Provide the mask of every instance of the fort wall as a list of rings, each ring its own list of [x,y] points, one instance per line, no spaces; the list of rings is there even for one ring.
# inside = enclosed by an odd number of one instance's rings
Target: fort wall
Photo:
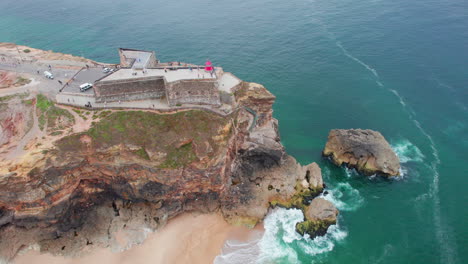
[[[165,80],[161,77],[144,77],[140,78],[126,79],[119,80],[99,81],[95,83],[94,90],[96,98],[96,102],[105,102],[122,101],[131,100],[154,99],[158,99],[164,97],[166,93],[165,90]]]
[[[218,89],[218,84],[216,80],[209,80],[206,79],[202,80],[184,80],[168,83],[166,87],[166,96],[168,100],[169,106],[175,106],[179,104],[199,104],[220,105],[220,97]]]

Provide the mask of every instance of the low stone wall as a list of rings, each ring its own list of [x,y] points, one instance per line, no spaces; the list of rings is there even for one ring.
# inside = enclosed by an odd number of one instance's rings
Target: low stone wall
[[[96,94],[96,102],[107,102],[124,101],[133,100],[154,99],[158,99],[164,97],[166,93],[165,90],[165,82],[163,78],[159,77],[141,77],[143,78],[126,79],[122,80],[102,81],[96,82],[94,86],[95,96]]]
[[[93,105],[95,102],[95,98],[93,94],[73,93],[63,92],[56,94],[56,99],[57,103],[66,105],[70,105],[82,107],[85,107],[86,104],[90,103]]]
[[[168,103],[171,106],[175,106],[179,104],[198,104],[221,105],[219,91],[217,85],[218,84],[216,80],[210,80],[204,79],[202,80],[183,80],[170,83],[167,84],[166,88]]]

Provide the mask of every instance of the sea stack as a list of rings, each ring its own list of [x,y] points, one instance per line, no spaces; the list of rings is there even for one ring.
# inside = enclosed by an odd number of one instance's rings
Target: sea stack
[[[329,226],[336,224],[337,222],[338,211],[332,203],[320,197],[316,197],[318,198],[313,199],[309,206],[307,206],[304,213],[305,215],[305,221],[296,224],[296,229],[301,235],[308,234],[312,237],[321,236],[325,235],[327,231]]]
[[[359,172],[365,175],[370,175],[377,174],[390,177],[399,175],[400,165],[399,159],[381,133],[372,130],[354,129],[336,129],[330,131],[326,145],[323,151],[323,155],[331,158],[332,162],[339,166],[344,165],[350,168],[354,168]]]

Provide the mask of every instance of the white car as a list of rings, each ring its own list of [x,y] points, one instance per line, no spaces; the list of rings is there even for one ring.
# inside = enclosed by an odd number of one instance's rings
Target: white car
[[[54,75],[48,71],[44,71],[44,75],[45,77],[50,79],[54,79]]]
[[[81,85],[80,86],[80,92],[84,92],[89,89],[93,87],[94,86],[90,83],[85,83]]]
[[[105,73],[107,73],[111,72],[111,69],[106,67],[106,68],[103,69],[104,74]]]

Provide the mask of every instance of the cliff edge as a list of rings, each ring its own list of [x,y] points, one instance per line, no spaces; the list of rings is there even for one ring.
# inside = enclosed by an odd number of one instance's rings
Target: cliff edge
[[[122,231],[131,237],[133,230],[155,230],[180,213],[188,211],[212,212],[221,211],[227,221],[233,224],[253,226],[264,218],[270,208],[276,206],[293,207],[308,210],[315,208],[310,220],[323,222],[320,229],[307,229],[311,236],[322,235],[329,225],[337,222],[328,217],[318,219],[314,199],[323,191],[323,182],[318,164],[302,166],[286,153],[280,141],[277,120],[272,117],[272,108],[275,98],[266,88],[259,84],[243,82],[235,92],[236,110],[227,115],[201,110],[180,110],[169,112],[121,109],[117,110],[85,110],[57,105],[42,95],[23,94],[0,98],[2,133],[0,151],[0,256],[9,260],[22,248],[35,245],[42,251],[65,255],[75,255],[90,246],[113,247]]]

